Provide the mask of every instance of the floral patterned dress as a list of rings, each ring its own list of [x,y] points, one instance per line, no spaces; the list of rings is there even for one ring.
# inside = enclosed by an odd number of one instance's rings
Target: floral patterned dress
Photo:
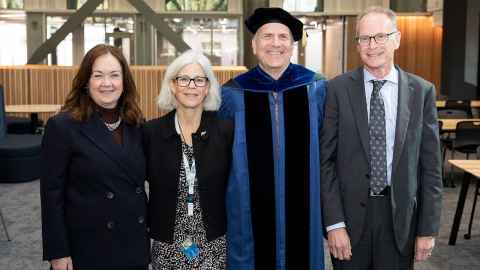
[[[203,223],[197,182],[195,180],[193,202],[193,216],[187,216],[187,206],[188,186],[183,159],[180,165],[180,174],[174,231],[173,243],[170,244],[159,241],[153,241],[152,248],[152,266],[153,270],[171,270],[188,269],[211,270],[218,270],[225,269],[226,261],[226,239],[225,235],[209,242],[206,238],[206,231]],[[192,238],[193,242],[197,244],[199,248],[199,255],[192,259],[188,259],[182,251],[184,242],[188,237]],[[191,167],[194,161],[193,151],[193,147],[182,142],[182,152],[186,155],[189,165]]]

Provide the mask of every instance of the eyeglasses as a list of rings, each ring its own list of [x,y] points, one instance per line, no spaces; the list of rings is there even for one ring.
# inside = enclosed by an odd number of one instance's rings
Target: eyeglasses
[[[189,86],[190,82],[193,81],[195,86],[198,87],[202,87],[206,86],[208,82],[208,78],[206,77],[200,77],[191,78],[187,76],[179,76],[175,78],[176,83],[178,86],[185,87]]]
[[[364,35],[356,37],[357,42],[361,45],[364,46],[368,46],[370,43],[371,39],[374,39],[377,44],[383,44],[387,41],[390,36],[397,33],[397,31],[392,31],[394,32],[386,33],[378,33],[374,35],[370,36],[368,35]]]

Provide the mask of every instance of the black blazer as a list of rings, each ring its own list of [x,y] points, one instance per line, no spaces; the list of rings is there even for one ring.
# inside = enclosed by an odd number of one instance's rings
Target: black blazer
[[[147,163],[147,178],[149,182],[149,199],[150,237],[156,240],[168,243],[173,242],[175,220],[178,192],[179,175],[182,156],[181,147],[181,139],[175,129],[175,110],[163,117],[149,121],[145,125],[143,130],[144,140],[144,147]],[[206,228],[207,238],[210,241],[226,233],[225,195],[231,160],[233,133],[233,126],[231,122],[216,117],[214,112],[203,112],[199,129],[192,136],[200,198],[200,204],[203,216],[203,222]]]
[[[141,141],[140,128],[123,123],[123,145],[116,144],[111,133],[107,129],[98,114],[94,113],[88,121],[80,122],[73,120],[68,113],[61,113],[49,119],[46,127],[42,148],[41,196],[42,213],[43,259],[48,260],[71,256],[75,270],[111,269],[127,269],[149,264],[149,241],[145,219],[147,202],[144,188],[145,164]]]

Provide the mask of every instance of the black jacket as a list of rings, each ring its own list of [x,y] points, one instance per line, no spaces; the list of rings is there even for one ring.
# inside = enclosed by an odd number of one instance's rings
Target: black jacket
[[[175,110],[162,117],[150,121],[145,124],[143,131],[144,141],[144,150],[147,162],[147,179],[149,183],[149,211],[150,237],[156,240],[168,243],[173,243],[176,208],[177,204],[179,177],[182,156],[181,147],[181,139],[175,129]],[[210,241],[226,233],[225,195],[231,160],[233,133],[233,124],[229,121],[217,118],[214,112],[203,112],[199,129],[192,136],[198,183],[203,222],[206,228],[207,238]]]
[[[113,137],[96,113],[89,120],[82,122],[74,121],[68,113],[61,113],[49,119],[46,127],[42,149],[41,198],[42,208],[43,256],[46,260],[72,256],[74,270],[119,269],[127,269],[149,264],[149,242],[145,218],[147,203],[144,189],[145,171],[145,162],[142,148],[140,128],[123,123],[123,145],[119,145],[114,142]]]

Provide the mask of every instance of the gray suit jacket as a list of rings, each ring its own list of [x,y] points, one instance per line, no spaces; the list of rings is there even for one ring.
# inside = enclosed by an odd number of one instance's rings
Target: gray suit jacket
[[[391,184],[392,193],[391,200],[395,239],[399,250],[404,254],[413,250],[415,236],[432,236],[437,235],[440,223],[442,192],[440,148],[434,85],[415,75],[406,72],[396,66],[399,72],[398,102]],[[369,147],[368,120],[363,75],[363,66],[353,71],[343,74],[328,82],[325,116],[321,134],[321,193],[325,227],[344,221],[353,247],[359,241],[365,221],[369,187]]]

